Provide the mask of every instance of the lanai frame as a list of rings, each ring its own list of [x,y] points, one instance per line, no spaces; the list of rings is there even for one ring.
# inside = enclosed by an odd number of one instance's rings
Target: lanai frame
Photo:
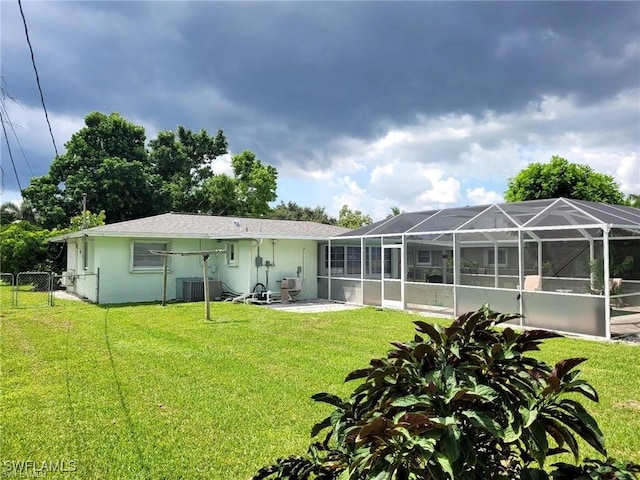
[[[640,209],[559,198],[547,200],[446,209],[402,214],[331,239],[318,250],[319,273],[318,290],[320,297],[359,304],[408,309],[442,310],[454,316],[488,302],[494,310],[523,313],[518,325],[611,339],[611,317],[640,306]],[[622,280],[624,291],[616,290],[610,265],[619,268],[619,254],[633,257],[633,265]]]

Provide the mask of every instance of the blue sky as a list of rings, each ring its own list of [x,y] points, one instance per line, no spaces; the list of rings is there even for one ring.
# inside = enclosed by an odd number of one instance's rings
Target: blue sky
[[[380,220],[395,206],[407,211],[501,201],[508,180],[531,162],[546,162],[555,154],[613,176],[625,193],[640,193],[640,2],[120,2],[22,2],[53,132],[60,151],[90,111],[115,112],[146,128],[148,140],[181,124],[190,129],[225,130],[232,154],[248,149],[279,171],[278,199],[312,207],[323,206],[334,216],[345,203]],[[4,88],[18,103],[5,98],[6,112],[15,128],[8,131],[19,182],[25,188],[31,177],[46,174],[54,154],[39,96],[17,1],[1,1],[1,65]],[[3,201],[18,199],[20,190],[2,138]],[[216,171],[229,171],[228,159],[219,159]]]

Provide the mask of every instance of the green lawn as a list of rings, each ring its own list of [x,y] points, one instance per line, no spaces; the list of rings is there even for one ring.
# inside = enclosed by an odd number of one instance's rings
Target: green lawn
[[[212,322],[203,321],[203,304],[143,305],[104,308],[79,302],[57,300],[55,307],[11,309],[7,289],[2,287],[1,354],[0,467],[6,475],[8,462],[31,460],[38,462],[75,462],[70,478],[246,479],[277,457],[305,453],[311,426],[326,415],[330,407],[312,402],[309,396],[322,390],[347,396],[355,385],[342,383],[346,374],[390,350],[389,341],[412,339],[414,316],[407,313],[365,309],[319,314],[284,313],[256,306],[212,304]],[[605,433],[611,456],[640,463],[640,347],[571,339],[550,340],[540,355],[550,363],[571,356],[587,356],[590,360],[581,366],[585,376],[602,396],[600,404],[588,404]],[[45,478],[62,478],[50,472]]]

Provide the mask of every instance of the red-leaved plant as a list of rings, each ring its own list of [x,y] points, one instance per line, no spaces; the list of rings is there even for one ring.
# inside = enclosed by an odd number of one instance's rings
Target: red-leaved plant
[[[327,431],[323,441],[312,444],[307,457],[288,457],[260,470],[253,479],[320,480],[392,479],[457,480],[529,480],[548,479],[549,475],[543,468],[549,456],[569,451],[579,460],[578,436],[604,456],[605,461],[592,461],[581,465],[555,464],[550,476],[558,479],[579,478],[633,480],[638,465],[617,463],[607,458],[603,435],[594,419],[572,394],[579,394],[597,403],[597,392],[575,369],[585,358],[564,359],[553,367],[525,354],[538,348],[544,339],[562,336],[545,330],[530,330],[518,333],[508,326],[499,329],[495,326],[520,317],[493,312],[486,305],[480,310],[463,314],[446,328],[420,321],[415,322],[418,333],[411,342],[393,344],[395,348],[384,358],[371,360],[369,367],[351,372],[345,381],[361,380],[348,400],[326,393],[316,394],[311,398],[337,407],[331,415],[313,427],[312,436]]]

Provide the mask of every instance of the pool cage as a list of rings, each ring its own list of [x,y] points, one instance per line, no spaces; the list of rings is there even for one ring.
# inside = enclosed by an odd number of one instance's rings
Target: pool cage
[[[611,318],[640,314],[640,209],[560,198],[408,213],[404,213],[345,234],[320,244],[318,251],[318,297],[336,301],[393,308],[438,311],[459,315],[488,303],[493,310],[524,315],[517,323],[521,325],[583,335],[611,338]]]

